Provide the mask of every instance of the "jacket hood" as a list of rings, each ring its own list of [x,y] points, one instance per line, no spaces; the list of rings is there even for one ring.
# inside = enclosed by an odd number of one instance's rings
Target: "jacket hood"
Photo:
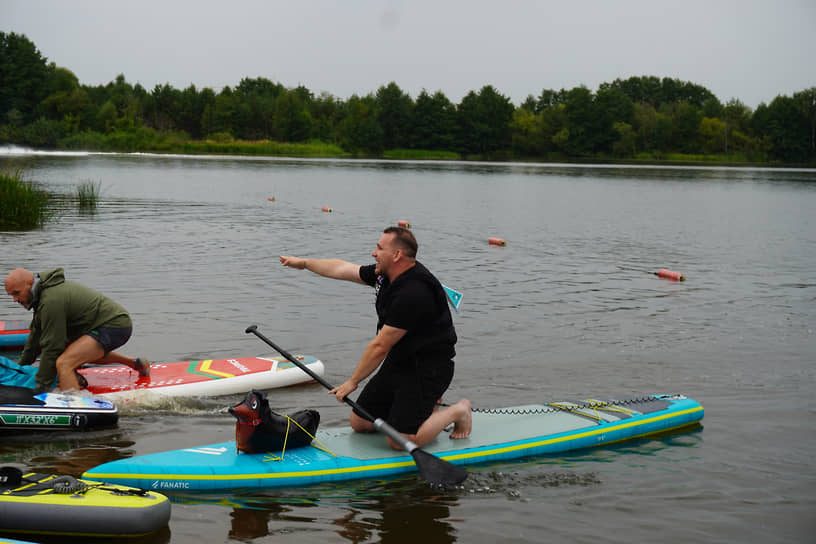
[[[58,285],[65,282],[64,272],[63,268],[55,268],[57,269],[50,270],[37,274],[38,278],[39,278],[34,287],[30,309],[37,308],[41,294],[44,289]]]
[[[49,271],[42,272],[38,274],[39,278],[38,286],[45,288],[64,283],[65,280],[63,268],[57,268]]]

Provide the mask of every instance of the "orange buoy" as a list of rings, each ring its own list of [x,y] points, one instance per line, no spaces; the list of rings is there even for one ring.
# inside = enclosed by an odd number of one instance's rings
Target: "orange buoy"
[[[494,245],[502,246],[506,246],[506,242],[503,238],[490,237],[488,240],[489,244]]]
[[[681,273],[665,269],[661,269],[654,274],[660,277],[677,281],[685,281],[685,276]]]
[[[270,196],[266,199],[269,201],[271,201],[269,202],[275,201],[275,197],[274,196]]]
[[[334,210],[331,207],[327,206],[323,206],[322,209],[323,212],[331,212]]]
[[[409,229],[411,228],[411,226],[410,222],[403,220],[399,220],[398,222],[398,226],[401,227]]]

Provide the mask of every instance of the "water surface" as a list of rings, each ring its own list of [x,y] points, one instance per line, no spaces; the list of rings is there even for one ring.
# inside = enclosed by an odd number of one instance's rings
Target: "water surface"
[[[429,489],[417,478],[347,483],[229,497],[175,497],[170,528],[143,542],[376,542],[629,542],[660,538],[675,541],[805,542],[813,535],[814,483],[814,319],[816,309],[816,172],[809,170],[691,168],[272,159],[130,155],[4,155],[0,162],[27,167],[27,176],[57,193],[70,194],[80,182],[100,182],[102,202],[95,214],[81,214],[70,207],[59,220],[33,233],[0,232],[0,270],[65,268],[67,276],[106,293],[127,307],[135,320],[135,333],[122,352],[167,361],[256,355],[269,350],[243,329],[254,323],[280,346],[323,358],[331,384],[345,381],[376,328],[371,290],[280,267],[277,256],[339,257],[365,265],[384,226],[408,220],[420,243],[419,257],[444,283],[464,293],[461,313],[454,317],[459,335],[456,379],[446,399],[468,398],[480,408],[555,400],[682,392],[707,408],[702,430],[557,457],[475,468],[463,489],[441,492]],[[172,401],[156,406],[126,405],[118,428],[101,431],[3,437],[0,462],[38,470],[78,474],[97,464],[121,457],[229,440],[235,423],[225,409],[239,398]],[[274,409],[317,408],[324,426],[345,424],[347,413],[318,384],[270,392]],[[28,315],[6,297],[0,306],[3,319],[20,320]],[[652,274],[661,267],[682,271],[687,282],[666,281]],[[487,244],[491,236],[507,239],[505,248]]]

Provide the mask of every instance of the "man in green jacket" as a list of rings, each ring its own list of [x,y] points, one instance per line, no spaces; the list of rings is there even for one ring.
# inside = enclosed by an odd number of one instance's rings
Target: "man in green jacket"
[[[53,389],[56,376],[59,388],[64,391],[80,388],[80,379],[84,380],[77,371],[83,364],[90,363],[98,364],[119,363],[129,366],[144,376],[149,375],[149,362],[139,358],[131,358],[112,351],[127,342],[132,332],[132,323],[129,315],[123,307],[105,296],[76,282],[65,280],[63,268],[58,268],[35,275],[27,269],[15,269],[8,274],[5,280],[5,291],[18,303],[34,312],[29,335],[19,361],[19,365],[32,365],[39,354],[40,361],[36,379],[38,390],[45,391]]]

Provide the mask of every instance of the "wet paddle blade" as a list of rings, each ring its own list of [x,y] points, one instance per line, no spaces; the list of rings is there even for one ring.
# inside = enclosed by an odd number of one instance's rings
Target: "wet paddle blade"
[[[461,484],[468,477],[468,472],[461,467],[452,464],[417,448],[411,452],[420,473],[426,481],[435,486],[450,487]]]

